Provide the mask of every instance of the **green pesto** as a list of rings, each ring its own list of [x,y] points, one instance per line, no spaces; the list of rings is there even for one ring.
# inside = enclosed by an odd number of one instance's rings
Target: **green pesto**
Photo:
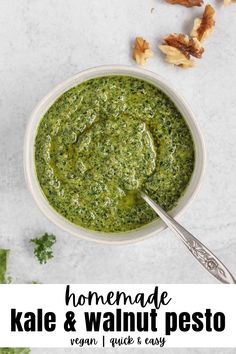
[[[6,276],[7,266],[7,262],[9,251],[9,250],[4,249],[0,249],[0,284],[3,284],[7,282]]]
[[[167,211],[173,208],[189,183],[194,167],[194,145],[189,129],[184,119],[171,100],[161,91],[154,86],[143,80],[125,76],[108,76],[87,81],[65,92],[49,109],[40,122],[35,143],[35,162],[38,179],[44,194],[52,206],[63,216],[72,222],[86,228],[105,232],[128,231],[142,226],[154,220],[156,216],[149,206],[139,197],[140,188],[145,189],[149,195]]]

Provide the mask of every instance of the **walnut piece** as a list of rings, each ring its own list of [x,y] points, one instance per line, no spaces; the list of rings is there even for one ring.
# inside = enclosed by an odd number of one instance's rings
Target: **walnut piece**
[[[133,57],[139,65],[143,65],[146,63],[147,59],[151,57],[153,55],[152,51],[148,42],[141,37],[136,37],[133,50]]]
[[[174,47],[167,45],[160,45],[159,47],[161,51],[165,54],[166,54],[166,62],[179,66],[183,68],[188,68],[194,66],[194,61],[190,59],[187,59],[185,55],[180,52],[179,50]]]
[[[203,0],[166,0],[166,2],[167,2],[174,5],[177,4],[187,7],[201,6],[203,4]]]
[[[193,28],[191,34],[192,37],[196,38],[201,42],[203,41],[210,36],[213,31],[215,26],[215,22],[214,18],[215,16],[215,12],[214,8],[210,5],[208,3],[205,8],[202,18],[197,18],[195,19]]]
[[[181,34],[171,34],[165,37],[164,40],[167,45],[174,47],[177,49],[189,59],[191,55],[197,58],[201,58],[202,54],[205,50],[201,47],[201,43],[195,38],[191,38],[188,36],[184,34],[180,33]]]
[[[162,52],[166,55],[166,62],[174,64],[185,68],[194,66],[194,61],[190,59],[192,55],[197,58],[201,58],[204,51],[200,43],[197,38],[191,38],[188,36],[181,33],[179,34],[170,34],[164,38],[164,43],[159,47]]]
[[[224,0],[224,6],[226,6],[230,4],[232,2],[236,2],[236,0]]]

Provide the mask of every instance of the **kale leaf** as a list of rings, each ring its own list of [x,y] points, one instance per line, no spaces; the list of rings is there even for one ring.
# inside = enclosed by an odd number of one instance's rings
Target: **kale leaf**
[[[45,234],[38,238],[32,239],[29,241],[35,245],[34,252],[35,257],[37,258],[40,264],[46,264],[49,259],[53,258],[52,246],[53,246],[56,241],[56,236],[45,233]]]
[[[28,354],[32,351],[28,348],[0,348],[0,354]]]
[[[7,282],[6,278],[7,262],[9,252],[9,250],[4,249],[0,249],[0,284],[8,283]]]

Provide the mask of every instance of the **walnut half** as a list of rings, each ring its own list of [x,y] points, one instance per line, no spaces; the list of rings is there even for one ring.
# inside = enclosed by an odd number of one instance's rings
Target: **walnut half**
[[[133,53],[133,58],[139,65],[143,65],[146,63],[147,59],[151,57],[153,55],[152,51],[148,42],[141,37],[136,37],[134,44]]]
[[[198,58],[201,58],[204,51],[200,43],[197,38],[191,38],[188,36],[181,33],[179,34],[170,34],[164,38],[164,43],[159,46],[160,50],[166,55],[166,62],[185,68],[191,67],[194,65],[194,61],[191,58],[191,56]]]
[[[166,2],[167,2],[174,5],[176,4],[181,5],[187,7],[201,6],[203,4],[203,0],[166,0]]]
[[[191,36],[196,38],[201,42],[208,38],[213,31],[215,26],[215,22],[214,18],[215,16],[215,12],[214,8],[210,5],[208,3],[205,8],[202,18],[197,18],[195,19],[193,28],[191,34]]]

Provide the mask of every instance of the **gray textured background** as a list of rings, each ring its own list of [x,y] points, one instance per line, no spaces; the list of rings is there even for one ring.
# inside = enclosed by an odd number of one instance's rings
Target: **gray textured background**
[[[182,223],[207,244],[230,268],[236,275],[236,217],[235,213],[236,195],[235,179],[236,131],[235,102],[236,71],[235,60],[236,45],[235,36],[235,25],[236,5],[224,9],[219,1],[214,1],[217,11],[217,25],[214,35],[205,43],[205,54],[194,69],[182,70],[165,64],[156,46],[163,36],[171,32],[189,31],[195,16],[201,13],[201,9],[188,9],[166,4],[161,0],[30,0],[0,0],[0,157],[0,247],[11,247],[9,270],[15,283],[24,283],[36,280],[45,283],[212,283],[214,279],[201,269],[178,241],[167,231],[145,242],[123,246],[100,245],[80,240],[61,231],[47,220],[37,208],[25,185],[22,164],[22,150],[25,127],[29,116],[36,103],[56,84],[79,71],[88,67],[105,64],[134,64],[130,57],[130,45],[135,35],[142,35],[150,41],[156,56],[148,62],[147,68],[156,72],[168,79],[190,103],[203,130],[208,150],[208,165],[203,186],[195,201],[181,218]],[[59,237],[55,249],[55,260],[42,267],[35,261],[28,243],[29,239],[45,231],[54,233]],[[211,350],[178,350],[168,349],[167,353],[207,353]],[[36,350],[32,353],[70,353],[74,350]],[[223,353],[230,354],[235,351],[228,349]],[[129,350],[140,354],[145,350]],[[222,350],[212,350],[211,353],[222,353]],[[101,352],[112,353],[111,349]]]

